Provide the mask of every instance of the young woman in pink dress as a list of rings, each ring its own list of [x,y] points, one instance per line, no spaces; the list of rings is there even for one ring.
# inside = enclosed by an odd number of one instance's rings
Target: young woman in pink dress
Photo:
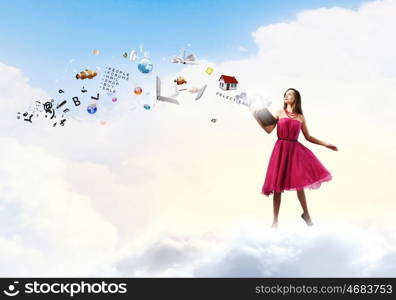
[[[277,124],[277,134],[278,138],[275,144],[270,158],[264,184],[262,188],[262,193],[266,196],[273,194],[273,208],[274,218],[271,228],[277,228],[278,224],[278,218],[281,201],[281,193],[286,190],[295,190],[303,210],[303,214],[301,216],[308,226],[313,225],[308,209],[304,189],[306,188],[315,189],[319,188],[322,182],[330,181],[333,177],[312,152],[298,141],[299,132],[302,131],[306,140],[312,143],[324,146],[334,151],[338,151],[337,147],[331,144],[322,141],[310,135],[305,118],[302,111],[300,94],[296,89],[290,88],[284,93],[284,103],[283,110],[277,111],[274,117],[278,120],[276,125],[265,125],[255,112],[253,114],[258,123],[267,133],[271,133]]]

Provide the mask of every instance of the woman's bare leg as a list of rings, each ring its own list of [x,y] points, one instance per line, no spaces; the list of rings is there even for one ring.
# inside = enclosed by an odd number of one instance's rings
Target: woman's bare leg
[[[274,192],[273,201],[273,209],[274,217],[273,222],[271,228],[277,228],[278,226],[278,220],[279,212],[281,201],[281,192]]]
[[[304,190],[299,190],[301,191],[297,191],[297,196],[299,200],[303,210],[303,216],[302,216],[305,221],[306,222],[308,226],[312,226],[313,224],[310,216],[309,213],[306,200],[305,194]]]

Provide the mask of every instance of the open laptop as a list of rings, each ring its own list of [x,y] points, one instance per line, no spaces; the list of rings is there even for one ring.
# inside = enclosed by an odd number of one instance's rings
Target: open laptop
[[[156,80],[156,99],[159,101],[168,102],[176,104],[179,104],[179,102],[175,99],[168,97],[161,96],[161,81],[159,77],[157,75]]]

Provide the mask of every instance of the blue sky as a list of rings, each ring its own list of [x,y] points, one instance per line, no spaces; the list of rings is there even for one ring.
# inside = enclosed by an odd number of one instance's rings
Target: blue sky
[[[0,62],[22,69],[30,79],[33,86],[51,89],[51,82],[47,79],[53,79],[56,74],[65,69],[71,59],[79,60],[90,59],[92,49],[100,49],[102,62],[121,57],[121,53],[137,48],[141,42],[150,53],[157,70],[172,71],[172,65],[168,63],[170,57],[178,53],[181,48],[189,48],[201,58],[218,62],[235,59],[255,54],[255,46],[250,34],[258,28],[271,23],[292,20],[297,12],[301,10],[322,7],[341,6],[355,9],[365,1],[357,0],[342,1],[338,0],[322,1],[244,1],[124,1],[119,0],[93,1],[61,0],[21,1],[2,0],[0,4],[0,37],[1,41],[0,54]],[[249,50],[243,52],[236,50],[239,45]]]

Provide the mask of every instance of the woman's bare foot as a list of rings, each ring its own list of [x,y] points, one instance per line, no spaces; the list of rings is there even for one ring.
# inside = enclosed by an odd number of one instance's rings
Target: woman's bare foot
[[[306,222],[307,226],[313,226],[314,224],[311,220],[310,216],[309,215],[307,216],[304,215],[304,212],[301,216],[304,221]]]
[[[276,228],[274,229],[278,228],[278,222],[276,222],[274,221],[271,226],[271,228]]]

